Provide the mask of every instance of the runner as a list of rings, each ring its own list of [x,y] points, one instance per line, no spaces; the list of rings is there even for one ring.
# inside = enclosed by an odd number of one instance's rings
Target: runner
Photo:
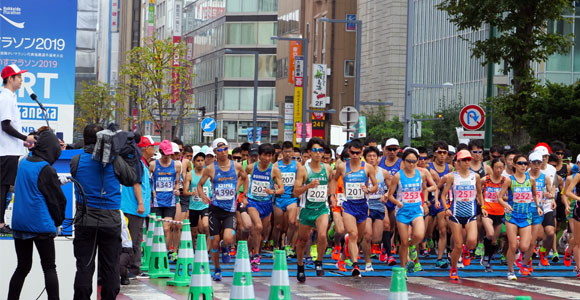
[[[298,166],[297,162],[291,158],[294,153],[292,142],[286,141],[282,144],[282,151],[283,159],[276,164],[280,170],[285,192],[280,196],[276,197],[276,201],[274,207],[274,223],[273,240],[280,250],[284,244],[287,257],[294,255],[294,245],[293,240],[297,227],[297,198],[292,196],[297,173]],[[286,242],[280,241],[280,238],[283,233],[286,237]]]
[[[425,182],[429,179],[425,176],[426,172],[422,173],[416,167],[418,159],[418,153],[413,149],[408,149],[403,152],[402,158],[403,162],[402,167],[392,178],[388,191],[388,200],[396,205],[395,215],[401,242],[399,253],[401,264],[409,272],[414,272],[414,261],[418,256],[415,246],[419,243],[423,241],[425,230],[421,199],[422,188],[426,187]],[[436,186],[433,181],[427,191],[436,191]],[[395,192],[397,192],[397,198],[395,198]]]
[[[209,238],[209,225],[208,221],[209,205],[208,203],[204,203],[201,196],[197,193],[197,185],[202,176],[205,164],[205,153],[199,152],[194,155],[192,163],[193,167],[192,171],[187,174],[183,184],[184,188],[184,196],[189,197],[190,199],[188,208],[189,210],[189,218],[191,226],[191,230],[193,245],[197,245],[196,241],[198,233],[205,234]],[[206,181],[202,188],[205,196],[211,199],[211,185],[210,181]]]
[[[539,253],[540,257],[540,265],[549,266],[549,262],[547,258],[547,252],[551,249],[553,244],[555,231],[554,222],[555,219],[553,210],[557,207],[554,198],[551,179],[545,174],[540,172],[540,167],[542,163],[542,157],[538,152],[533,152],[529,158],[531,167],[529,173],[531,178],[533,178],[536,182],[536,194],[544,214],[540,216],[535,212],[536,208],[534,203],[531,204],[532,219],[532,243],[527,254],[530,259],[535,247],[536,241],[542,241],[545,232],[545,239],[546,243],[543,243]],[[532,265],[530,261],[529,265]]]
[[[427,225],[427,235],[431,237],[435,226],[435,221],[436,219],[439,236],[439,239],[437,245],[437,255],[436,266],[444,269],[448,267],[448,260],[443,258],[447,244],[447,219],[445,215],[445,205],[441,205],[441,200],[437,201],[434,200],[429,209],[429,214],[426,219]],[[429,169],[434,181],[438,184],[438,190],[442,190],[445,183],[442,178],[451,171],[450,165],[446,163],[449,145],[444,141],[436,141],[432,147],[434,155],[434,159],[429,165]],[[447,199],[450,199],[451,195],[448,195]],[[441,199],[440,193],[437,198]]]
[[[473,158],[470,165],[470,170],[478,174],[480,178],[484,178],[486,174],[491,174],[491,167],[483,163],[483,144],[482,140],[471,140],[468,145],[468,149],[471,153]],[[482,222],[482,216],[481,205],[479,202],[477,205],[477,225],[479,234],[478,243],[474,253],[475,257],[483,257],[484,251],[484,246],[483,242],[484,230]]]
[[[398,140],[394,138],[384,139],[382,144],[383,152],[383,156],[379,164],[380,167],[386,170],[393,176],[400,170],[401,160],[397,155],[400,149]],[[386,204],[388,215],[390,231],[384,231],[382,241],[382,253],[379,259],[383,262],[387,262],[391,267],[397,263],[391,254],[392,242],[395,239],[393,234],[396,228],[395,210],[396,206],[393,202],[389,201]]]
[[[576,263],[575,270],[577,274],[577,278],[580,278],[580,238],[577,237],[580,233],[580,176],[573,176],[579,174],[576,173],[568,177],[570,178],[566,182],[567,187],[565,193],[566,197],[572,200],[574,200],[575,204],[571,209],[569,205],[566,205],[566,210],[569,214],[572,209],[572,218],[570,218],[570,223],[574,236],[574,241],[570,243],[569,248],[573,249],[567,249],[564,261],[565,265],[569,266],[571,263],[571,259],[565,259],[570,257],[570,252],[574,252],[573,253]],[[580,154],[578,157],[580,158]]]
[[[154,186],[153,197],[154,197],[151,212],[164,219],[169,221],[173,220],[176,213],[177,196],[179,196],[181,165],[179,161],[173,161],[170,156],[174,154],[172,144],[167,140],[163,140],[159,145],[159,149],[162,157],[157,161],[150,162],[149,170],[152,174]],[[168,251],[168,255],[172,256],[174,252],[172,248],[171,223],[167,222],[162,222],[163,226],[166,244]]]
[[[367,146],[364,152],[364,157],[367,163],[375,167],[375,171],[374,175],[378,184],[378,190],[374,193],[368,193],[367,196],[368,201],[370,222],[367,222],[367,232],[372,232],[372,242],[371,253],[380,253],[379,243],[381,242],[383,231],[390,231],[390,224],[387,213],[385,215],[385,203],[389,200],[386,196],[386,192],[391,180],[391,175],[386,170],[379,167],[378,164],[379,150],[373,146]],[[372,271],[372,265],[367,265],[364,271]],[[364,242],[370,244],[371,240],[365,238]]]
[[[375,168],[370,164],[365,164],[361,159],[363,144],[359,139],[354,139],[349,144],[348,151],[350,159],[345,163],[337,167],[334,176],[334,183],[341,177],[343,177],[345,190],[346,200],[342,205],[343,211],[343,220],[346,231],[349,236],[349,241],[347,245],[352,263],[352,276],[361,276],[358,264],[359,244],[364,237],[370,240],[372,232],[367,231],[368,224],[369,209],[365,194],[371,194],[376,193],[379,187],[375,176],[370,176],[375,173]],[[370,255],[370,243],[363,243],[363,251],[365,258],[365,271],[372,271],[372,265]],[[372,188],[368,188],[368,184],[369,178],[372,184]]]
[[[197,192],[205,204],[209,203],[208,221],[211,244],[211,254],[214,265],[214,271],[213,280],[218,281],[222,279],[219,257],[220,241],[222,242],[222,259],[225,264],[230,261],[229,247],[233,244],[236,225],[236,192],[241,185],[244,184],[244,190],[242,194],[242,199],[244,206],[247,202],[247,187],[249,183],[248,177],[240,164],[228,159],[228,142],[222,138],[218,138],[211,143],[217,154],[217,159],[212,165],[208,166],[203,170],[202,175],[197,185]],[[204,194],[203,187],[209,178],[212,187],[211,194],[211,201],[208,196]],[[220,234],[223,228],[222,240],[220,240]]]
[[[485,272],[492,272],[491,262],[494,253],[496,253],[498,246],[497,241],[500,235],[502,225],[504,221],[505,208],[499,203],[498,194],[502,187],[506,179],[501,175],[505,167],[504,163],[498,156],[491,161],[492,172],[485,177],[481,179],[482,189],[484,197],[484,204],[482,207],[482,212],[483,216],[482,221],[485,230],[484,243],[484,254],[481,259],[480,263],[485,267]]]
[[[259,272],[259,266],[261,258],[260,252],[260,246],[262,239],[268,238],[271,221],[271,215],[273,210],[272,197],[275,194],[280,195],[285,192],[281,173],[279,168],[271,162],[275,151],[271,144],[263,144],[258,147],[259,155],[259,161],[248,165],[246,171],[250,178],[250,187],[248,197],[248,210],[252,223],[252,229],[250,233],[249,246],[249,250],[254,254],[251,258],[252,271]],[[273,188],[275,183],[277,188]]]
[[[471,256],[469,251],[475,248],[478,236],[477,219],[477,204],[482,202],[481,195],[481,185],[480,178],[478,174],[470,170],[470,165],[472,160],[472,156],[470,152],[466,150],[462,150],[457,153],[457,164],[458,168],[455,172],[448,174],[443,178],[445,185],[442,192],[442,202],[445,207],[445,212],[449,219],[449,225],[452,233],[453,241],[453,250],[451,254],[451,262],[450,279],[458,280],[457,265],[462,251],[463,254],[463,261],[464,266],[470,266]],[[454,199],[450,207],[447,204],[447,196],[452,187]],[[463,229],[465,229],[466,240],[464,245],[464,234]]]
[[[505,209],[506,230],[508,236],[509,248],[507,254],[508,272],[507,276],[508,280],[517,280],[514,270],[515,252],[518,245],[517,235],[519,230],[519,248],[522,253],[527,253],[531,240],[531,226],[532,221],[531,204],[532,201],[536,203],[538,215],[542,215],[543,213],[536,195],[536,183],[526,171],[529,163],[525,156],[519,154],[514,156],[513,160],[514,164],[513,171],[515,174],[506,179],[498,195],[498,200]],[[520,275],[527,276],[530,274],[528,265],[523,265],[520,269]],[[507,191],[508,195],[508,202],[505,202],[503,198]],[[525,262],[529,261],[529,257],[525,255],[523,261]]]
[[[330,166],[321,162],[325,144],[320,138],[312,138],[307,145],[307,150],[311,156],[312,161],[303,166],[299,166],[293,194],[296,198],[306,192],[306,198],[300,210],[299,219],[298,238],[296,248],[298,265],[297,266],[297,280],[303,283],[306,279],[303,260],[307,241],[310,237],[312,228],[316,228],[318,233],[317,240],[318,259],[315,263],[317,276],[324,276],[324,271],[322,265],[322,261],[326,248],[329,211],[327,200],[330,198],[331,207],[336,206],[336,198],[333,193],[335,189],[330,180],[332,177],[332,170]]]

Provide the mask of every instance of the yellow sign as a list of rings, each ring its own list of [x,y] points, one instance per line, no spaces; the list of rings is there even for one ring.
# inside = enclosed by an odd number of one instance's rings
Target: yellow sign
[[[300,146],[296,142],[296,122],[302,122],[302,115],[303,93],[303,87],[295,87],[294,94],[294,137],[293,141],[296,147]]]

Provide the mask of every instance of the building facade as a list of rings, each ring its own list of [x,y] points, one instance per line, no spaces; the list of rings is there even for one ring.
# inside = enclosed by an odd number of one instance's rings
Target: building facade
[[[270,38],[277,33],[278,0],[199,0],[185,2],[183,29],[183,36],[190,50],[187,57],[193,64],[193,92],[196,108],[205,108],[206,117],[215,117],[217,108],[217,127],[213,138],[203,138],[201,127],[201,117],[188,117],[185,121],[184,131],[185,141],[191,143],[208,142],[216,137],[223,137],[235,144],[239,144],[247,140],[248,128],[252,127],[254,88],[254,54],[226,54],[226,49],[246,51],[255,51],[259,52],[258,69],[259,86],[258,91],[258,114],[260,118],[256,127],[261,128],[261,142],[278,142],[278,121],[274,119],[263,119],[263,117],[278,115],[278,108],[275,102],[276,42]]]

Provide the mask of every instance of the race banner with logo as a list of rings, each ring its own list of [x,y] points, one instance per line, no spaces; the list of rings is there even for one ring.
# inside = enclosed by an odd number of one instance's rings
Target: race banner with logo
[[[15,64],[21,69],[29,72],[22,74],[23,80],[22,86],[17,92],[18,101],[23,126],[22,131],[27,134],[46,124],[42,110],[38,106],[29,96],[33,93],[37,95],[38,99],[46,108],[50,125],[56,132],[62,132],[65,141],[72,143],[74,112],[76,36],[77,14],[77,0],[65,0],[57,2],[42,0],[0,0],[0,64],[2,68],[10,64]]]

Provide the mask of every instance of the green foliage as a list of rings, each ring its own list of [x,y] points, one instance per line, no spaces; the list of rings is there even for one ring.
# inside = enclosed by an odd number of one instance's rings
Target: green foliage
[[[167,120],[181,122],[187,111],[187,107],[191,104],[191,99],[186,99],[186,90],[190,89],[189,85],[192,81],[192,77],[190,64],[186,59],[187,47],[184,42],[175,45],[172,39],[160,40],[151,38],[146,41],[144,46],[134,48],[128,52],[127,63],[121,67],[120,74],[126,79],[123,84],[123,92],[136,104],[138,111],[138,121],[141,125],[145,121],[151,121],[161,132],[161,137],[165,139],[172,139],[166,133]],[[172,103],[174,89],[179,89],[179,99],[176,103]],[[172,74],[178,75],[181,80],[177,81],[172,78]]]
[[[89,124],[99,124],[105,127],[113,120],[115,113],[120,114],[124,111],[123,99],[117,95],[111,95],[111,87],[109,84],[97,81],[92,81],[90,82],[82,82],[82,88],[76,92],[75,99],[75,115],[74,122],[75,132],[83,132],[85,126]]]
[[[494,37],[471,42],[472,48],[472,57],[483,58],[483,64],[506,62],[506,71],[513,71],[513,89],[510,95],[499,97],[492,102],[499,112],[507,113],[506,117],[510,119],[510,133],[517,143],[524,143],[526,139],[522,126],[524,122],[521,117],[525,113],[528,102],[532,101],[534,89],[536,82],[531,64],[535,61],[545,61],[551,54],[568,52],[572,44],[571,35],[562,35],[546,30],[546,22],[553,20],[563,20],[562,13],[572,8],[572,1],[566,0],[443,0],[436,8],[448,13],[449,20],[456,25],[459,30],[478,30],[487,24],[496,27],[498,34]]]

